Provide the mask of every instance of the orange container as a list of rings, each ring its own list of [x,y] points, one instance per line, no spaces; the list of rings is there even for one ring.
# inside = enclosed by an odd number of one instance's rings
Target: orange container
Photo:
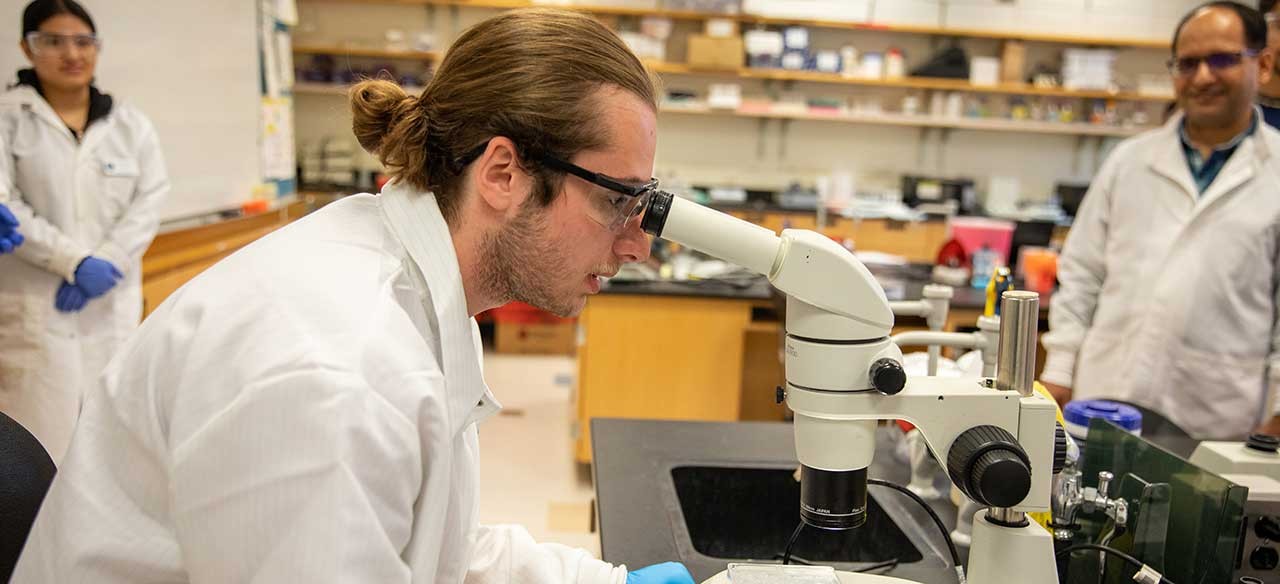
[[[1021,247],[1018,265],[1018,269],[1023,279],[1026,289],[1043,294],[1053,293],[1056,283],[1058,264],[1058,253],[1054,250],[1042,247],[1029,247]]]

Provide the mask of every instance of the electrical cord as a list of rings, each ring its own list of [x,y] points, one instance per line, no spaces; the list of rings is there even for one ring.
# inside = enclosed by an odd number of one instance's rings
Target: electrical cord
[[[949,531],[941,519],[928,503],[918,495],[903,486],[879,479],[869,478],[867,484],[886,487],[897,491],[907,496],[916,502],[926,511],[941,533],[946,543],[954,565],[958,570],[962,568],[960,557]]]
[[[1136,558],[1110,546],[1086,543],[1071,546],[1057,552],[1055,556],[1060,558],[1076,551],[1094,551],[1115,556],[1125,561],[1138,569],[1140,573],[1145,570],[1151,573],[1152,569],[1148,566]],[[1159,577],[1159,582],[1163,584],[1175,584],[1170,580],[1157,572],[1151,575]]]
[[[864,573],[882,569],[891,569],[897,567],[901,559],[896,558],[867,566],[853,571],[856,573]]]
[[[796,528],[790,538],[784,552],[782,559],[783,565],[789,565],[791,561],[791,557],[793,549],[805,525],[805,524],[802,520]]]

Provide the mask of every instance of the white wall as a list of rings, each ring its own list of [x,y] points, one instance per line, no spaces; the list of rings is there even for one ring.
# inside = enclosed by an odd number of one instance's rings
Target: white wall
[[[1045,200],[1059,180],[1088,180],[1116,140],[1081,142],[1074,136],[954,131],[941,143],[935,130],[920,150],[921,129],[799,121],[786,125],[770,120],[762,133],[757,119],[667,114],[661,115],[656,173],[660,178],[675,174],[691,183],[726,183],[759,188],[783,188],[790,180],[812,183],[818,176],[835,171],[854,171],[863,186],[893,188],[904,172],[970,177],[978,181],[981,191],[993,175],[1019,178],[1026,200]],[[446,46],[456,31],[495,12],[486,10],[309,2],[301,2],[297,42],[355,41],[378,47],[387,28],[395,28],[410,33],[433,30]],[[327,138],[348,141],[357,152],[344,99],[339,96],[301,95],[296,98],[296,130],[301,147]],[[906,50],[909,68],[926,60],[948,40],[932,36],[813,29],[811,45],[831,49],[851,42],[863,51],[883,51],[892,46]],[[1135,0],[1128,11],[1124,0],[1070,0],[1116,11],[1135,26],[1125,37],[1164,38],[1171,36],[1175,17],[1201,0]],[[907,92],[901,90],[847,87],[825,84],[768,85],[762,81],[740,80],[745,95],[765,95],[793,89],[812,97],[878,96],[893,110]],[[1155,49],[1121,49],[1117,73],[1122,81],[1131,82],[1141,73],[1163,74],[1167,51]],[[707,85],[724,77],[664,76],[667,89],[691,89],[704,94]],[[1029,64],[1055,61],[1063,46],[1029,43]],[[971,55],[997,55],[999,41],[963,38],[960,42]],[[684,60],[683,33],[697,24],[682,21],[668,48],[670,62]],[[1090,34],[1090,22],[1058,22],[1060,34]],[[1018,0],[1020,6],[1059,5],[1068,0]],[[377,168],[377,162],[362,153],[358,155],[364,168]],[[998,4],[997,0],[952,0],[971,4]],[[338,64],[370,65],[377,61],[352,59]],[[1156,116],[1164,107],[1157,103],[1143,105]]]
[[[104,91],[141,109],[155,124],[163,146],[172,183],[172,193],[161,214],[165,219],[234,207],[248,198],[260,179],[259,127],[261,110],[257,38],[257,3],[249,0],[82,0],[105,42],[98,64],[97,85]],[[12,83],[14,71],[29,66],[18,47],[22,12],[27,0],[0,0],[0,77],[7,84]]]

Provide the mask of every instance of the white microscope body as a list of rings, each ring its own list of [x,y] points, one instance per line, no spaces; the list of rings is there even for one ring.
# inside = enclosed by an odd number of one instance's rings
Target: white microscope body
[[[902,419],[919,427],[937,460],[946,462],[952,480],[968,497],[987,507],[976,514],[969,558],[968,581],[975,584],[1058,583],[1051,535],[1024,513],[1049,511],[1055,456],[1055,405],[1032,390],[1038,296],[1026,293],[1007,294],[998,380],[925,378],[906,379],[901,367],[902,351],[889,339],[895,318],[881,286],[853,254],[826,237],[808,230],[786,230],[781,234],[665,193],[653,198],[642,221],[645,231],[763,274],[787,297],[785,360],[787,405],[793,410],[796,451],[802,467],[801,517],[808,525],[825,529],[850,529],[863,525],[866,509],[866,470],[873,460],[877,421]],[[901,580],[841,574],[841,582],[884,582]]]

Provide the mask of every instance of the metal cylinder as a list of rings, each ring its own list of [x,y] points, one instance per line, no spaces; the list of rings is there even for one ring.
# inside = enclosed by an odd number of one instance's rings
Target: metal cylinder
[[[998,362],[996,374],[996,388],[1003,391],[1016,391],[1025,398],[1034,394],[1035,363],[1039,313],[1039,294],[1028,291],[1006,291],[1002,297],[1002,310]]]

